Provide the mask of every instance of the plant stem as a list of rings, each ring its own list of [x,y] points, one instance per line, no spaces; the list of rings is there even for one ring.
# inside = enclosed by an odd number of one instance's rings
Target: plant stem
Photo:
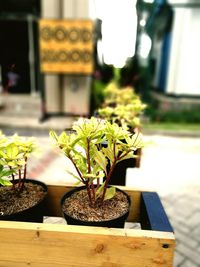
[[[113,147],[114,155],[114,159],[116,159],[116,142],[114,142]]]
[[[83,184],[86,184],[86,182],[83,177],[81,173],[76,165],[76,164],[70,155],[68,155],[69,158],[73,164],[81,180]]]
[[[93,203],[91,195],[90,186],[88,182],[87,180],[85,184],[86,184],[86,187],[89,199],[90,204],[93,208]]]
[[[18,175],[19,179],[18,188],[21,189],[21,170],[19,169],[18,171]]]
[[[108,174],[104,185],[103,192],[101,199],[101,204],[103,204],[104,199],[106,192],[108,183],[110,179],[114,169],[116,165],[117,160],[115,160],[111,166],[110,170]]]
[[[87,138],[87,158],[88,170],[88,174],[91,173],[91,169],[90,156],[90,140],[91,139]]]
[[[91,184],[91,188],[93,201],[95,204],[96,199],[95,194],[95,188],[93,182]]]
[[[24,172],[21,186],[21,190],[23,190],[26,178],[27,168],[27,158],[25,159],[26,163],[24,166]]]
[[[13,173],[11,174],[12,180],[12,185],[13,183],[12,187],[13,191],[15,189],[15,185],[14,180],[15,182],[15,177]],[[12,170],[12,169],[9,165],[10,170]]]
[[[100,185],[100,182],[98,177],[97,182],[96,189],[97,191]]]
[[[87,168],[88,170],[87,171],[89,175],[91,172],[91,166],[90,151],[90,139],[88,138],[86,138],[87,144],[87,152],[86,150],[87,162],[88,168]],[[90,195],[93,201],[93,205],[95,202],[95,190],[94,185],[92,180],[91,182],[91,186],[89,186],[90,188],[90,193],[93,193],[91,194]]]
[[[76,165],[76,164],[73,159],[69,154],[68,157],[70,159],[74,166],[82,182],[82,183],[86,185],[87,193],[88,193],[89,201],[91,205],[92,207],[93,205],[93,204],[91,196],[90,187],[88,181],[84,180],[84,179],[81,173]]]

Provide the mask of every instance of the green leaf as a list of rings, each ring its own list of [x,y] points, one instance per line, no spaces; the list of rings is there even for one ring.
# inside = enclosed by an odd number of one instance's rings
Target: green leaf
[[[12,161],[10,161],[6,164],[8,164],[8,166],[13,167],[17,167],[17,166],[16,162]]]
[[[80,180],[76,182],[75,181],[74,186],[80,185],[80,183],[82,183]]]
[[[106,172],[107,162],[105,155],[100,151],[97,150],[95,154],[95,160],[97,163],[102,169],[103,170]]]
[[[97,198],[102,194],[105,184],[105,180],[101,185],[96,192],[96,194],[95,194]]]
[[[18,165],[22,166],[26,164],[26,161],[22,159],[20,160],[18,160],[16,165]]]
[[[13,184],[8,180],[0,178],[0,184],[4,186],[10,186]]]
[[[58,141],[58,137],[55,131],[51,130],[50,129],[49,135],[51,138],[57,141]]]
[[[72,172],[68,170],[66,170],[67,172],[68,173],[76,179],[78,180],[77,184],[78,183],[82,182],[80,177],[76,175]]]
[[[104,200],[107,200],[113,198],[116,192],[116,188],[114,187],[109,187],[111,188],[107,188]]]
[[[102,148],[102,150],[104,154],[110,161],[111,162],[115,161],[114,160],[114,155],[113,150],[109,147],[105,147],[107,148]]]
[[[133,152],[132,150],[130,153],[123,157],[123,153],[121,156],[122,158],[119,160],[117,160],[117,163],[126,159],[135,158],[137,158],[137,155],[134,155]]]
[[[11,175],[14,171],[12,170],[1,170],[0,173],[0,178],[5,177],[7,177]]]
[[[7,147],[7,155],[9,159],[16,159],[18,155],[19,151],[18,147],[15,146],[15,145],[11,145]]]
[[[6,161],[2,160],[0,160],[0,164],[3,166],[5,166],[7,164]]]
[[[1,150],[0,151],[0,155],[5,159],[7,159],[7,156],[5,152]]]

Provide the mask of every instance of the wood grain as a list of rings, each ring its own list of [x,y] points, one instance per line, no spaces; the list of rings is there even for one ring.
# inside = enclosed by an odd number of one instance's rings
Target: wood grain
[[[172,267],[172,263],[174,247],[174,237],[172,233],[126,229],[115,229],[91,227],[77,226],[50,225],[29,223],[9,222],[0,222],[1,226],[0,231],[0,266],[25,266],[86,266],[90,266],[141,267],[147,266],[150,267],[160,267],[158,266]]]
[[[173,232],[166,232],[146,230],[124,229],[116,229],[100,227],[72,226],[66,225],[32,223],[16,222],[0,221],[0,267],[23,267],[27,266],[38,267],[62,267],[66,266],[75,267],[173,267],[173,257],[175,246],[175,238]],[[46,212],[51,215],[60,215],[60,198],[64,193],[72,188],[71,186],[53,185],[48,185],[49,190],[47,201],[48,208]],[[141,192],[130,188],[126,188],[126,192],[130,195],[133,203],[132,210],[129,217],[129,220],[139,221],[140,217],[140,212]],[[123,186],[119,189],[125,189]]]

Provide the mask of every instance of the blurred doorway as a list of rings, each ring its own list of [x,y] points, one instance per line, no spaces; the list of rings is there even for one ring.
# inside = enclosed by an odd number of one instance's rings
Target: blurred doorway
[[[25,94],[34,94],[40,86],[38,85],[40,77],[38,63],[39,65],[38,42],[38,24],[37,22],[40,17],[41,4],[41,0],[7,0],[5,1],[0,1],[0,67],[3,87],[10,93]]]
[[[2,81],[4,89],[9,93],[31,93],[30,82],[29,45],[28,32],[28,22],[25,20],[0,20],[0,34],[1,38],[0,47],[0,61],[2,72]]]

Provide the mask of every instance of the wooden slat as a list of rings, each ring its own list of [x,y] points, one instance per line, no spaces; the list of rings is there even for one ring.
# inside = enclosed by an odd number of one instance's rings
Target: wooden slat
[[[28,223],[9,222],[1,221],[0,226],[0,266],[5,267],[9,266],[16,267],[30,266],[39,267],[55,266],[92,267],[100,266],[125,267],[142,267],[146,266],[151,267],[172,267],[173,254],[174,250],[174,236],[172,233],[127,229],[114,229],[94,227],[74,226],[55,225]]]
[[[48,194],[46,202],[46,207],[45,215],[50,216],[58,216],[58,217],[62,216],[62,214],[60,204],[61,198],[63,195],[74,187],[74,186],[67,185],[69,186],[57,185],[48,185]],[[140,210],[140,201],[141,193],[140,191],[131,189],[132,188],[124,187],[120,186],[119,188],[127,192],[131,199],[131,203],[132,203],[129,216],[127,221],[138,222],[139,222]]]

